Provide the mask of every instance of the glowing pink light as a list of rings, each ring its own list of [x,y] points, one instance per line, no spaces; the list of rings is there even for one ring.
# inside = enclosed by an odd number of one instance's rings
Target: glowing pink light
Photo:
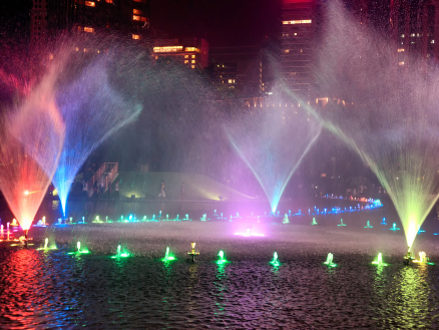
[[[248,237],[265,237],[265,234],[249,228],[248,227],[245,231],[241,232],[235,232],[234,234],[235,236]]]

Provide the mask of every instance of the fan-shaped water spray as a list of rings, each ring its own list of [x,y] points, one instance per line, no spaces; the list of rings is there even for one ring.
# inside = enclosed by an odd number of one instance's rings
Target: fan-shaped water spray
[[[418,58],[408,56],[403,48],[385,40],[377,33],[372,32],[349,17],[340,4],[333,3],[329,6],[328,25],[325,31],[324,46],[321,53],[318,73],[323,93],[329,97],[324,100],[326,105],[319,114],[326,120],[326,126],[355,150],[370,167],[386,190],[393,202],[404,228],[407,244],[411,247],[418,231],[439,196],[439,178],[436,171],[439,166],[439,141],[437,107],[439,103],[439,72],[438,68]]]
[[[113,133],[136,118],[143,107],[125,99],[111,85],[109,79],[109,64],[112,56],[101,55],[93,60],[91,64],[85,66],[80,74],[74,72],[72,81],[68,84],[59,88],[56,99],[66,125],[66,132],[64,144],[57,169],[53,178],[53,182],[58,192],[64,216],[66,216],[66,203],[71,186],[78,171],[92,151]]]
[[[320,123],[312,118],[301,108],[277,94],[281,89],[280,87],[263,108],[256,108],[251,112],[244,115],[225,127],[226,133],[230,142],[239,155],[251,170],[261,186],[270,204],[271,210],[274,214],[287,184],[304,157],[319,135],[321,130]]]
[[[21,227],[26,231],[30,228],[33,219],[43,199],[56,167],[64,139],[64,124],[56,106],[53,90],[55,67],[51,65],[48,71],[37,85],[27,94],[21,94],[17,103],[12,109],[3,109],[0,152],[0,187],[11,210],[20,223]]]

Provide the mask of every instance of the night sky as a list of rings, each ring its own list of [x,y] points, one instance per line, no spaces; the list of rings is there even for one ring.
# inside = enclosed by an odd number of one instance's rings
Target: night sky
[[[258,45],[265,39],[275,35],[279,25],[278,19],[279,15],[280,0],[151,0],[151,25],[154,35],[161,37],[205,37],[209,42],[211,47],[239,45]],[[32,0],[16,0],[12,1],[0,1],[0,35],[11,35],[18,39],[23,38],[29,34],[30,16],[30,10],[32,6]]]

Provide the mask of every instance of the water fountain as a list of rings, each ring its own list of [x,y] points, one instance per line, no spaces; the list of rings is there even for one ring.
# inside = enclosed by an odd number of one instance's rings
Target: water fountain
[[[275,214],[280,200],[286,186],[304,157],[319,135],[321,130],[320,124],[311,118],[300,108],[292,107],[291,99],[284,98],[279,94],[284,92],[285,88],[279,85],[273,92],[272,100],[268,100],[264,108],[255,108],[255,110],[235,119],[225,127],[226,134],[232,146],[252,172],[262,188],[270,204],[271,212]],[[269,107],[268,103],[276,104],[276,107]]]
[[[273,253],[273,257],[271,261],[270,260],[270,264],[274,267],[279,267],[281,264],[278,258],[278,254],[276,251]]]
[[[371,229],[374,227],[370,224],[370,220],[367,220],[366,223],[367,224],[363,227],[366,229]]]
[[[191,261],[194,262],[195,262],[195,257],[199,255],[200,253],[200,252],[196,250],[196,242],[192,242],[191,245],[191,250],[186,253],[190,256],[191,256]]]
[[[18,99],[12,108],[2,109],[2,115],[0,119],[1,127],[0,165],[2,169],[0,173],[0,188],[12,212],[24,231],[26,239],[34,217],[44,197],[56,168],[60,154],[65,134],[64,124],[55,101],[54,89],[58,67],[56,63],[51,63],[38,80],[38,83],[27,82],[29,85],[26,93],[17,95]]]
[[[333,263],[333,261],[334,255],[332,253],[328,253],[327,257],[324,263],[322,263],[328,267],[333,268],[337,266],[337,264]]]
[[[122,246],[119,244],[117,247],[116,255],[111,256],[112,259],[127,258],[131,256],[131,253],[125,248],[122,249]]]
[[[437,90],[439,83],[438,68],[431,65],[422,58],[417,58],[408,54],[396,52],[398,46],[350,18],[340,3],[333,0],[329,5],[328,24],[325,29],[319,67],[317,71],[322,94],[332,96],[320,108],[327,107],[323,111],[317,110],[319,117],[323,119],[325,126],[355,150],[374,173],[391,199],[400,218],[404,230],[407,246],[411,248],[420,227],[439,197],[439,177],[436,170],[439,166],[439,159],[431,156],[439,153],[439,142],[437,108],[439,97]]]
[[[377,256],[372,263],[373,265],[382,266],[387,266],[388,264],[383,262],[383,259],[381,251],[380,254],[379,252]]]
[[[57,169],[53,177],[53,183],[57,190],[60,200],[64,217],[66,214],[66,203],[72,183],[79,169],[93,150],[116,131],[134,119],[140,112],[142,107],[127,100],[118,93],[115,87],[111,85],[109,77],[109,68],[114,59],[110,55],[98,54],[94,59],[81,57],[75,53],[70,52],[63,49],[57,56],[63,58],[63,64],[60,70],[63,74],[60,80],[62,81],[56,89],[56,103],[61,113],[65,123],[65,138]],[[73,69],[66,65],[71,61],[79,61],[81,65],[71,65]],[[85,65],[80,61],[85,61],[90,64]]]
[[[44,240],[44,245],[41,247],[36,249],[39,250],[47,251],[50,250],[56,250],[57,248],[56,244],[54,241],[49,247],[49,238],[46,237]]]
[[[400,229],[400,228],[396,226],[398,225],[394,222],[390,228],[389,229],[389,230],[394,231],[399,231]]]
[[[344,223],[342,218],[340,218],[340,223],[336,225],[339,227],[344,227],[348,226]]]
[[[226,259],[225,254],[226,253],[222,250],[220,250],[217,255],[217,257],[216,264],[220,266],[230,262]]]
[[[73,255],[78,255],[85,254],[89,254],[90,252],[87,247],[83,246],[80,241],[77,241],[76,246],[76,250],[71,252],[69,252],[66,254]]]
[[[167,246],[165,251],[165,255],[161,260],[166,263],[171,261],[175,261],[176,259],[175,255],[172,253],[169,247],[170,246]]]
[[[311,225],[316,226],[314,225],[318,225],[318,223],[315,217],[313,217],[312,220]]]

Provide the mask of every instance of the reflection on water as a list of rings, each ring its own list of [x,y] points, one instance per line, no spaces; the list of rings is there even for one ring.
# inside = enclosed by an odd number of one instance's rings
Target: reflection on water
[[[123,259],[112,259],[108,256],[96,255],[68,256],[62,250],[47,252],[25,249],[9,250],[0,248],[0,328],[23,328],[42,327],[47,328],[70,327],[119,328],[175,328],[226,327],[271,328],[275,327],[298,328],[325,328],[329,327],[356,328],[398,328],[422,326],[432,328],[437,327],[439,300],[437,278],[439,274],[437,267],[420,266],[406,267],[396,260],[382,270],[369,264],[370,257],[354,255],[338,255],[339,268],[329,269],[321,265],[322,256],[298,255],[296,260],[283,260],[282,266],[274,270],[263,257],[260,261],[233,260],[230,264],[217,265],[214,261],[201,260],[195,264],[179,261],[168,264],[146,257],[135,257]]]

